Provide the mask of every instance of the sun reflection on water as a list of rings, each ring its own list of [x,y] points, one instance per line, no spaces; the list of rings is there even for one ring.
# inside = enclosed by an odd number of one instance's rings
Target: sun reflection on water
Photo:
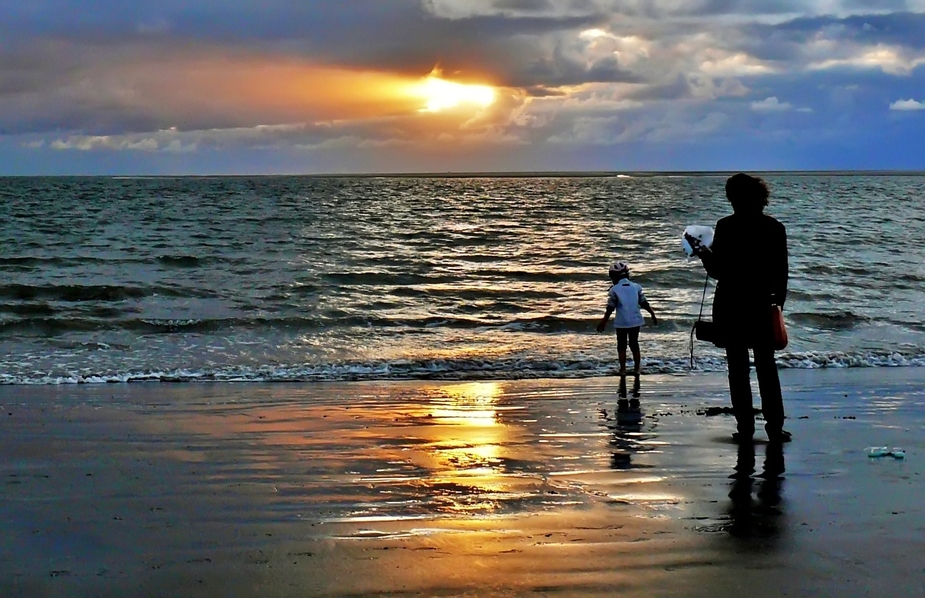
[[[425,481],[428,493],[440,504],[439,509],[446,512],[477,511],[483,512],[496,510],[504,495],[511,490],[511,485],[504,480],[505,453],[510,429],[499,421],[498,402],[503,390],[499,384],[490,382],[463,383],[438,387],[429,397],[426,418],[434,424],[427,427],[428,442],[426,447],[432,475]]]
[[[490,382],[476,382],[441,387],[431,401],[433,405],[430,413],[432,417],[447,421],[443,422],[476,427],[492,427],[498,425],[497,420],[496,402],[502,391],[498,383]]]

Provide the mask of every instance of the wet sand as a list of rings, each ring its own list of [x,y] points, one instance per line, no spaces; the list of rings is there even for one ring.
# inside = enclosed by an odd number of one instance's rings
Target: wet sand
[[[781,372],[793,442],[782,447],[761,441],[739,448],[729,439],[735,423],[722,409],[727,403],[724,375],[642,376],[639,388],[640,412],[617,412],[618,379],[318,384],[163,384],[0,388],[0,511],[5,526],[0,542],[0,596],[337,596],[362,595],[881,596],[925,596],[925,466],[925,369],[905,368]],[[868,458],[866,447],[903,446],[907,458]]]

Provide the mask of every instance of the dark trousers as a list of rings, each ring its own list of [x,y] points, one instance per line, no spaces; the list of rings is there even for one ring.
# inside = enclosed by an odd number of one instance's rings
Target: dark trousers
[[[754,432],[754,419],[750,378],[750,369],[748,348],[744,346],[732,346],[726,348],[728,375],[732,405],[739,432],[748,435]],[[762,412],[766,422],[766,429],[770,431],[782,430],[784,419],[784,411],[780,383],[773,350],[769,348],[754,348],[754,360],[761,400]]]

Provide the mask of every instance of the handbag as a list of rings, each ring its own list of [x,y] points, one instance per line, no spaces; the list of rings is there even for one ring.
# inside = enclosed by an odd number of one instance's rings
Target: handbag
[[[776,305],[771,306],[772,347],[773,351],[782,350],[787,347],[789,340],[785,324],[783,318],[781,306]]]
[[[694,339],[711,343],[719,348],[724,348],[725,344],[720,338],[719,332],[715,323],[709,320],[704,320],[702,316],[706,292],[709,281],[709,275],[706,276],[705,282],[697,321],[694,324],[691,331],[690,350],[690,369],[694,370]]]
[[[713,321],[699,319],[694,325],[694,334],[696,339],[701,341],[713,343],[715,344],[717,336],[715,323]]]

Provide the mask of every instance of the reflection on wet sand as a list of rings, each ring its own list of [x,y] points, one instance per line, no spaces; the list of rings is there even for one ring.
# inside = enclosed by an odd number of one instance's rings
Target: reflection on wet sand
[[[739,596],[744,586],[754,596],[844,595],[826,572],[853,574],[860,569],[846,564],[886,549],[888,572],[871,571],[858,587],[880,589],[874,595],[910,595],[897,589],[920,588],[919,539],[909,535],[921,526],[921,501],[914,482],[921,461],[872,462],[859,450],[832,451],[833,445],[864,446],[866,429],[852,418],[793,419],[801,441],[787,446],[792,484],[784,501],[784,446],[764,444],[736,446],[727,440],[731,419],[701,416],[701,406],[725,404],[727,387],[724,377],[680,381],[648,375],[641,381],[598,380],[288,385],[122,385],[57,389],[15,389],[6,394],[3,435],[5,540],[0,556],[0,595],[97,595],[101,583],[110,595],[256,596],[353,595],[654,595]],[[893,432],[892,446],[919,446],[903,426],[922,413],[920,401],[895,417],[889,410],[878,433]],[[819,402],[824,413],[839,398],[827,394]]]
[[[634,380],[632,390],[632,397],[638,399],[641,395],[641,382],[640,377],[638,374],[633,377]],[[621,376],[619,381],[618,392],[619,396],[624,399],[627,398],[627,376]]]
[[[517,496],[517,485],[506,480],[510,471],[510,456],[507,448],[509,436],[513,431],[511,425],[502,423],[497,405],[501,390],[497,383],[469,383],[438,387],[428,394],[418,410],[405,415],[405,421],[414,424],[405,431],[405,440],[410,441],[399,449],[406,454],[404,459],[425,468],[428,472],[420,477],[419,485],[432,509],[430,515],[470,512],[491,513],[503,503]]]
[[[651,467],[633,462],[632,456],[647,449],[645,442],[654,438],[655,434],[643,434],[645,415],[638,400],[641,395],[641,387],[640,378],[637,374],[634,378],[632,389],[633,399],[627,401],[627,384],[626,375],[620,378],[618,390],[619,401],[612,421],[607,424],[612,431],[611,445],[611,468],[621,470]]]
[[[779,443],[767,443],[766,447],[765,458],[762,472],[755,477],[755,445],[749,441],[739,444],[735,471],[730,477],[733,481],[728,495],[731,502],[728,511],[728,523],[724,528],[733,536],[744,539],[753,538],[767,539],[778,537],[782,528],[780,521],[783,512],[781,508],[785,466],[784,462],[783,445]]]
[[[639,407],[639,378],[634,379],[632,409],[624,398],[611,418],[598,425],[595,396],[587,397],[581,386],[560,386],[548,397],[540,386],[530,386],[525,393],[515,384],[499,382],[450,383],[423,385],[383,385],[376,392],[348,395],[339,388],[324,401],[325,393],[302,397],[303,389],[282,387],[260,401],[232,402],[217,409],[212,405],[192,406],[140,421],[150,438],[176,438],[178,442],[159,442],[160,449],[198,473],[193,477],[176,476],[174,482],[179,492],[188,481],[190,491],[220,493],[245,489],[268,500],[258,517],[296,516],[329,522],[352,523],[451,518],[460,515],[485,517],[544,511],[595,503],[605,496],[622,503],[644,504],[628,497],[646,496],[663,477],[637,475],[650,467],[661,443],[652,432],[657,420],[647,420]],[[637,473],[629,476],[617,472],[631,469]]]

